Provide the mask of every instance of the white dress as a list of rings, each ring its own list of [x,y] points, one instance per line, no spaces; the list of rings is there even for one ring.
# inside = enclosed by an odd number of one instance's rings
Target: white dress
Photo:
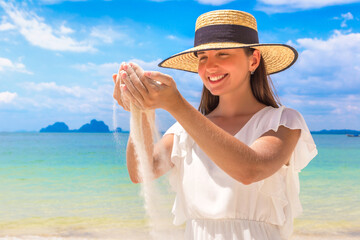
[[[171,160],[175,164],[170,181],[176,192],[176,196],[173,208],[174,224],[179,225],[186,223],[185,240],[273,240],[288,239],[293,231],[293,219],[301,213],[302,209],[299,199],[300,188],[298,174],[317,154],[316,146],[305,122],[301,114],[295,110],[283,106],[276,108],[269,106],[262,109],[255,114],[251,118],[238,133],[233,136],[249,146],[258,138],[269,130],[277,131],[278,127],[282,125],[290,129],[301,129],[301,135],[290,160],[289,166],[284,166],[271,176],[263,180],[249,185],[245,185],[235,180],[214,164],[187,133],[179,123],[175,123],[165,134],[174,134],[173,146]]]

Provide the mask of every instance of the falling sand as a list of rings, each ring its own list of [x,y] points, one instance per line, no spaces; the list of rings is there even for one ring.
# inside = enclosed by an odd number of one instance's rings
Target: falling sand
[[[160,134],[155,123],[155,110],[139,110],[136,106],[131,104],[130,109],[131,114],[130,123],[130,137],[135,149],[138,166],[138,175],[141,180],[141,194],[144,199],[144,206],[148,219],[149,233],[152,239],[161,240],[175,240],[182,239],[182,230],[174,226],[170,215],[170,209],[166,208],[162,203],[167,201],[166,197],[169,193],[163,194],[164,190],[169,191],[167,187],[154,180],[154,176],[150,157],[147,151],[148,144],[145,140],[144,130],[150,132],[153,142],[155,143],[160,140]],[[114,129],[116,129],[116,105],[114,102],[113,111],[113,117]],[[115,132],[114,136],[117,142],[120,140]]]

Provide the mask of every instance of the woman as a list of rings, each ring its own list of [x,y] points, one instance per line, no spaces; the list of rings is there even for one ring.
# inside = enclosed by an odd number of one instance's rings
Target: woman
[[[142,109],[162,108],[169,112],[177,121],[165,134],[159,143],[148,149],[155,177],[161,176],[172,168],[176,174],[173,184],[177,193],[173,209],[175,225],[186,222],[185,239],[289,239],[293,229],[293,220],[300,212],[298,172],[317,154],[317,150],[303,117],[296,111],[278,104],[269,84],[268,74],[282,71],[289,67],[296,61],[297,51],[290,46],[278,44],[259,44],[255,18],[246,12],[227,10],[207,12],[200,16],[196,22],[195,44],[193,48],[164,60],[159,66],[195,72],[199,73],[204,85],[199,111],[193,108],[180,94],[173,79],[169,76],[158,72],[145,72],[134,63],[122,64],[118,75],[114,73],[113,78],[115,82],[114,97],[124,109],[129,110],[130,103]],[[132,181],[139,182],[133,146],[130,138],[127,153],[128,170]],[[152,146],[150,129],[144,126],[146,141]],[[161,157],[161,151],[165,152],[165,157]]]

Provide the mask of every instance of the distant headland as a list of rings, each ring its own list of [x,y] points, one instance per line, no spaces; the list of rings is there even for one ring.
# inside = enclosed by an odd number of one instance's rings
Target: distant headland
[[[311,131],[311,134],[333,134],[337,135],[336,134],[340,135],[345,134],[360,134],[360,131],[354,130],[345,129],[333,130],[327,130],[323,129],[325,130],[315,131]]]
[[[119,127],[114,130],[115,131],[110,131],[108,126],[102,121],[97,121],[96,119],[92,119],[90,123],[84,124],[83,126],[78,129],[70,130],[68,126],[63,122],[57,122],[53,124],[41,129],[40,132],[77,132],[82,133],[80,132],[99,133],[105,133],[116,132],[129,133],[129,131],[125,131],[123,130]],[[324,130],[316,131],[311,131],[311,134],[320,134],[341,135],[347,135],[345,134],[353,135],[360,134],[360,131],[356,130],[344,129],[322,129]]]
[[[90,123],[87,123],[82,126],[78,129],[70,130],[68,126],[63,122],[56,122],[52,125],[50,125],[40,130],[41,133],[48,132],[55,133],[77,132],[78,133],[110,133],[109,127],[102,121],[97,121],[96,119],[92,119]],[[119,132],[126,132],[121,129],[122,128],[118,128],[114,131]]]

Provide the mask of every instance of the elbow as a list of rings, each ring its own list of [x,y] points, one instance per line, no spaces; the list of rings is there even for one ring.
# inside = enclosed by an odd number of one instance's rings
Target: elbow
[[[260,174],[261,176],[259,169],[249,169],[244,173],[243,173],[238,181],[245,185],[249,185],[253,183],[257,182],[262,179],[260,179]]]
[[[237,174],[235,178],[234,176],[234,179],[244,185],[249,185],[255,182],[253,176],[249,174]]]
[[[133,179],[131,179],[131,181],[133,184],[137,184],[141,182]]]
[[[242,179],[240,182],[244,185],[249,185],[253,183],[253,182],[255,182],[250,179]]]
[[[130,175],[130,179],[133,184],[136,184],[141,183],[140,179],[136,176],[134,176]]]
[[[249,176],[245,176],[247,177],[242,177],[239,181],[244,185],[249,185],[255,182],[256,182],[253,177]]]

